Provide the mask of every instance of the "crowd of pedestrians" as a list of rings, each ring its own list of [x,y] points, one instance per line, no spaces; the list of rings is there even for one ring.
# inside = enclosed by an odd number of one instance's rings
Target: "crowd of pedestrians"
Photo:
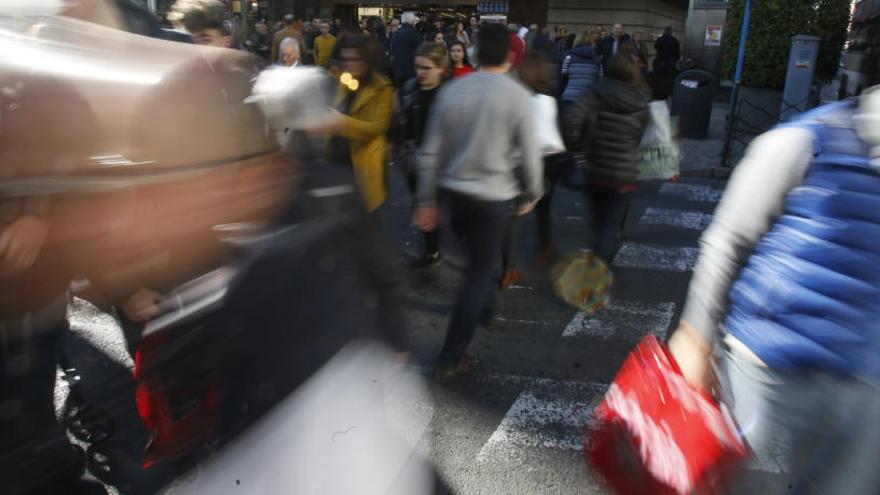
[[[323,150],[318,165],[351,174],[358,196],[357,223],[376,236],[389,194],[389,169],[402,170],[412,199],[411,223],[422,232],[422,251],[411,264],[412,270],[429,271],[444,261],[441,239],[448,234],[465,252],[464,272],[433,374],[437,382],[449,385],[474,369],[479,361],[467,351],[477,329],[492,322],[494,294],[519,282],[520,219],[535,212],[541,263],[546,268],[556,257],[551,212],[554,191],[560,183],[582,190],[588,207],[589,251],[608,266],[615,256],[633,192],[645,175],[645,142],[655,142],[665,107],[676,72],[682,68],[680,47],[669,26],[654,42],[654,59],[642,32],[627,34],[622,23],[570,33],[566,27],[469,22],[421,18],[412,11],[387,22],[375,17],[347,27],[338,19],[299,20],[288,14],[273,31],[263,21],[237,46],[235,28],[220,0],[183,1],[172,9],[166,29],[180,31],[167,38],[225,49],[238,48],[252,52],[268,74],[302,74],[305,66],[333,84],[332,104],[300,129]],[[689,383],[707,390],[720,380],[723,400],[742,429],[758,470],[781,469],[790,480],[778,492],[807,493],[873,493],[880,482],[874,465],[879,437],[863,417],[880,412],[878,330],[875,323],[880,273],[871,262],[878,258],[880,180],[876,171],[878,95],[869,91],[861,100],[826,106],[757,139],[738,168],[706,234],[679,326],[669,341],[669,349]],[[67,299],[58,296],[73,274],[59,274],[39,320],[14,300],[3,305],[10,318],[0,326],[4,354],[24,356],[6,363],[1,378],[8,399],[0,426],[9,444],[24,445],[47,431],[55,439],[40,448],[54,471],[46,482],[61,494],[81,468],[54,459],[79,459],[54,417],[49,391],[54,383]],[[27,287],[15,277],[34,266],[51,228],[38,214],[48,205],[21,202],[4,214],[0,240],[0,269],[9,287]],[[255,116],[246,69],[216,66],[209,69],[223,87],[220,100],[206,100],[219,117],[204,119],[200,131],[213,151],[227,145],[219,136],[239,135],[244,142],[263,135],[257,125],[215,135],[209,130],[230,115]],[[144,287],[118,306],[123,318],[142,324],[152,319],[162,294]],[[61,118],[44,138],[45,148],[26,141],[35,150],[76,146],[79,140],[56,141],[56,134],[75,135],[82,122]],[[42,467],[9,458],[2,475],[25,487]],[[374,279],[383,281],[380,298],[395,299],[393,267],[374,261],[381,257],[372,251]],[[402,323],[385,324],[401,362],[408,360]],[[173,144],[190,137],[144,127],[138,138]],[[174,94],[161,94],[151,111],[179,113]],[[175,77],[189,82],[199,67],[191,66]],[[32,341],[11,338],[46,326]],[[102,487],[87,486],[79,493],[102,493]]]
[[[652,87],[648,81],[649,51],[641,33],[627,34],[622,24],[615,24],[609,33],[600,25],[571,36],[563,25],[553,28],[530,25],[481,23],[478,17],[450,22],[442,18],[423,18],[411,11],[387,22],[372,16],[351,27],[336,21],[317,19],[303,23],[288,14],[271,37],[262,22],[244,47],[258,56],[267,57],[266,64],[281,68],[316,65],[337,79],[337,93],[327,117],[312,125],[308,134],[326,139],[325,157],[332,163],[352,169],[365,207],[377,226],[387,198],[390,166],[403,171],[413,199],[413,222],[422,232],[421,254],[411,263],[412,270],[427,270],[443,262],[441,209],[449,210],[449,232],[462,243],[468,262],[437,367],[437,380],[448,383],[472,368],[476,361],[465,352],[476,328],[492,321],[492,290],[512,287],[521,279],[518,250],[520,217],[536,209],[541,265],[548,266],[556,255],[551,217],[552,194],[560,181],[583,189],[589,209],[590,249],[607,264],[613,258],[629,206],[629,193],[637,187],[641,155],[640,143],[648,125]],[[668,28],[656,42],[657,58],[652,66],[662,71],[674,70],[678,44]]]

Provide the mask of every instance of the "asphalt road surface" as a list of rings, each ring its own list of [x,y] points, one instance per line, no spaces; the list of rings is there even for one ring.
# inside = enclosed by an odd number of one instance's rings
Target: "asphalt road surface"
[[[592,411],[630,349],[648,332],[664,338],[675,328],[698,251],[697,242],[723,192],[724,182],[685,178],[680,182],[646,182],[634,195],[620,249],[612,264],[615,277],[611,304],[595,316],[586,316],[559,300],[552,292],[546,269],[537,264],[537,236],[532,216],[526,218],[522,229],[519,268],[524,274],[517,286],[497,294],[497,315],[491,330],[479,330],[469,351],[482,361],[478,372],[451,386],[441,386],[430,381],[430,371],[440,347],[464,261],[450,235],[443,233],[444,263],[426,272],[409,274],[407,306],[413,345],[412,364],[428,378],[434,399],[428,406],[433,419],[419,442],[419,449],[436,467],[443,481],[458,494],[534,494],[605,493],[601,483],[590,473],[583,460],[582,441]],[[132,365],[115,320],[83,301],[76,301],[69,312],[73,330],[64,345],[71,362],[81,370],[84,392],[94,403],[112,405],[116,417],[114,438],[93,455],[90,470],[120,493],[151,493],[159,489],[173,470],[162,466],[144,473],[136,456],[148,438],[134,415]],[[400,177],[394,177],[391,197],[382,214],[390,249],[400,249],[401,263],[412,261],[420,249],[420,235],[409,226],[409,199]],[[583,249],[588,238],[583,197],[579,192],[559,190],[553,204],[557,253]],[[66,396],[66,384],[60,380],[55,394],[60,408]]]

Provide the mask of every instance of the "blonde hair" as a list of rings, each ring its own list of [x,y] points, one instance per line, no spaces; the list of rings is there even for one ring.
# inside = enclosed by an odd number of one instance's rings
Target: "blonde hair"
[[[577,46],[583,44],[588,44],[592,43],[592,32],[588,31],[582,31],[575,38],[572,46]]]

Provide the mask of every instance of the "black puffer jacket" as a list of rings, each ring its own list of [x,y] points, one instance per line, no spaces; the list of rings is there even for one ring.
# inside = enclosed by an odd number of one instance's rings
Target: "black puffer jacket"
[[[572,104],[564,114],[563,128],[569,150],[586,152],[589,179],[592,184],[613,187],[625,186],[636,182],[640,156],[639,145],[647,123],[650,95],[647,89],[614,79],[603,79],[590,87],[585,97]]]

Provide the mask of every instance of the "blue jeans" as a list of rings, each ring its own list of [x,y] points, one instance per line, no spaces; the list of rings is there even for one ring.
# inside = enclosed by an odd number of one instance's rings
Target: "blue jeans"
[[[498,267],[502,250],[502,243],[514,210],[512,201],[484,201],[451,191],[443,191],[442,200],[450,211],[451,228],[464,247],[468,258],[464,279],[458,293],[449,324],[445,341],[438,360],[439,366],[454,366],[460,361],[472,339],[476,328],[488,310],[496,283]]]

